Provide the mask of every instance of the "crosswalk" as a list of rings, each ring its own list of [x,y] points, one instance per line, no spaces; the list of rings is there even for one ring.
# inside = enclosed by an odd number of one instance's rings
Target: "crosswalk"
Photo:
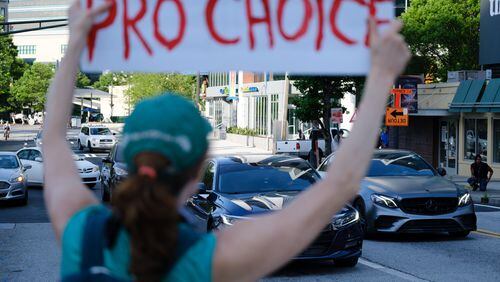
[[[77,155],[85,158],[103,158],[108,156],[108,153],[100,153],[96,154],[92,153],[87,153],[83,154],[79,154]]]

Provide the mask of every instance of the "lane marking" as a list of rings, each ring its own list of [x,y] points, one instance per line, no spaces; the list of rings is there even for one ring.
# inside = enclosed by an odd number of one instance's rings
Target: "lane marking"
[[[500,210],[500,207],[487,205],[481,204],[473,204],[476,206],[489,208],[494,209]]]
[[[498,233],[486,230],[480,229],[471,232],[482,235],[489,236],[491,237],[500,239],[500,233]]]
[[[391,268],[370,261],[363,258],[359,258],[359,263],[376,270],[389,274],[408,281],[413,281],[417,282],[429,281],[407,273]]]

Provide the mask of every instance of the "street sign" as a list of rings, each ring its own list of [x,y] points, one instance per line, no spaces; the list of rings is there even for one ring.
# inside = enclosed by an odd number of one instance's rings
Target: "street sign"
[[[413,93],[412,89],[395,88],[391,90],[391,94],[395,95],[394,96],[394,98],[393,107],[398,108],[402,107],[401,106],[401,96],[404,95],[409,95]]]
[[[396,108],[388,107],[386,111],[386,119],[385,117],[386,123],[385,121],[386,125],[387,126],[407,127],[409,125],[409,121],[408,112],[407,108]]]
[[[332,108],[331,111],[331,120],[333,124],[339,124],[343,123],[343,109],[341,108]]]

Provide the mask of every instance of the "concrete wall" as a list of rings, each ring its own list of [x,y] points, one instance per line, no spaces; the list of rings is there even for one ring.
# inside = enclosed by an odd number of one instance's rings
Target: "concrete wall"
[[[128,96],[125,94],[129,86],[114,86],[109,88],[113,96],[113,108],[111,111],[111,97],[105,97],[101,98],[101,112],[105,118],[110,118],[111,116],[120,117],[124,117],[129,115],[129,105]],[[130,108],[130,113],[132,110]]]

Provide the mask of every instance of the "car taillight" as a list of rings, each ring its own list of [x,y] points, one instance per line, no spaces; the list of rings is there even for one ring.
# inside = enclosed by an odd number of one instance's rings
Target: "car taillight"
[[[296,143],[296,150],[300,150],[300,143]]]

